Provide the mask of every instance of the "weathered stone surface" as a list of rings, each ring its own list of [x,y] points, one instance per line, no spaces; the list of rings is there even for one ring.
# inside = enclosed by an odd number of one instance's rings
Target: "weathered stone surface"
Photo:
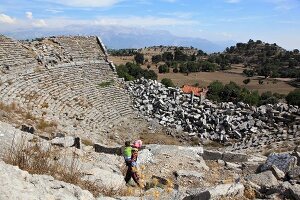
[[[74,145],[74,141],[75,143],[74,137],[70,136],[65,136],[67,137],[63,137],[61,138],[57,137],[51,140],[51,144],[54,145],[60,146],[63,147],[70,147]]]
[[[2,161],[0,161],[0,199],[9,199],[13,200],[22,199],[34,200],[45,199],[59,199],[82,200],[93,200],[94,198],[90,192],[83,190],[77,186],[60,181],[54,180],[53,177],[44,175],[32,175],[28,174],[28,172],[20,170],[19,168],[6,164]]]
[[[125,183],[123,175],[120,175],[116,173],[98,168],[94,168],[84,172],[86,175],[82,178],[85,180],[87,180],[95,183],[100,187],[105,187],[109,189],[117,190],[125,186]]]
[[[204,150],[203,157],[204,160],[218,160],[222,159],[222,155],[223,156],[221,152],[216,151]]]
[[[253,174],[246,176],[246,180],[250,181],[256,184],[261,187],[265,187],[270,188],[278,185],[278,182],[276,178],[271,171],[267,171],[257,174]]]
[[[285,173],[279,169],[274,165],[272,165],[270,169],[275,177],[279,180],[280,180],[284,179],[285,175]]]
[[[236,183],[238,184],[224,184],[218,185],[214,187],[191,195],[184,198],[184,200],[201,200],[218,199],[226,197],[232,197],[236,198],[238,197],[242,197],[244,193],[244,185],[240,183]]]
[[[291,154],[283,153],[280,154],[274,153],[270,155],[269,155],[266,162],[261,168],[262,172],[263,171],[270,169],[272,165],[274,165],[279,169],[285,173],[292,169],[296,166],[297,161],[296,157],[289,155]]]
[[[237,153],[228,152],[224,152],[222,158],[225,162],[247,162],[248,158],[249,157],[245,154]]]
[[[178,178],[183,177],[193,177],[201,179],[203,178],[203,173],[201,173],[194,171],[183,170],[179,170],[175,172],[175,174]]]
[[[0,151],[0,157],[4,154],[8,152],[11,148],[12,147],[22,142],[25,143],[28,141],[33,139],[35,137],[31,134],[26,132],[22,132],[21,130],[17,129],[10,125],[6,123],[2,122],[0,122],[0,142],[1,146]]]
[[[296,200],[300,200],[300,185],[296,184],[297,185],[292,185],[289,187],[292,197]]]
[[[300,166],[298,166],[288,172],[287,175],[290,179],[296,180],[300,182]]]

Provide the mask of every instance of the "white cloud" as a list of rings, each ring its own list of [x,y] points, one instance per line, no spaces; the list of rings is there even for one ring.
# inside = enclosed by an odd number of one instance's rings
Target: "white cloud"
[[[45,21],[46,20],[40,19],[39,20],[35,20],[32,24],[33,27],[46,27],[47,25]]]
[[[103,17],[98,19],[94,21],[95,26],[96,25],[113,25],[132,26],[148,27],[151,26],[165,26],[184,25],[190,25],[197,24],[197,22],[193,20],[189,20],[174,18],[162,18],[149,16],[147,17],[111,17],[113,18]]]
[[[177,1],[178,0],[162,0],[166,2],[173,3]]]
[[[278,10],[286,11],[296,8],[300,6],[300,1],[298,0],[266,0],[266,1],[275,5],[275,9]]]
[[[46,11],[54,14],[60,13],[64,12],[62,10],[52,9],[46,9]]]
[[[31,20],[32,18],[33,20],[33,16],[32,12],[26,12],[25,15],[26,13],[26,18]]]
[[[108,7],[116,4],[124,0],[47,0],[48,2],[55,3],[72,7]]]
[[[224,2],[229,3],[238,3],[242,0],[227,0]]]
[[[12,24],[16,23],[16,19],[2,13],[1,15],[0,13],[0,23],[7,24]]]

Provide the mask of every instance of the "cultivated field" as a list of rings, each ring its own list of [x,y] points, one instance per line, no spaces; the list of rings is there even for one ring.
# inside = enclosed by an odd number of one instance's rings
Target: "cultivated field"
[[[156,65],[151,65],[150,69],[155,71],[158,75],[158,81],[164,78],[168,78],[172,80],[174,84],[180,87],[185,84],[188,84],[192,85],[198,83],[200,86],[205,87],[209,85],[212,81],[219,80],[225,84],[231,81],[235,82],[239,85],[251,90],[256,90],[260,93],[267,91],[276,92],[282,94],[287,94],[296,88],[288,84],[286,80],[263,79],[263,84],[259,85],[258,81],[262,77],[251,77],[250,83],[246,85],[242,81],[248,78],[242,75],[243,69],[241,65],[235,65],[232,69],[227,71],[213,72],[205,72],[191,73],[188,75],[180,73],[173,73],[171,68],[170,73],[163,74],[159,74]],[[116,65],[123,64],[133,61],[133,56],[125,56],[121,57],[109,57]],[[147,63],[141,67],[147,70]]]

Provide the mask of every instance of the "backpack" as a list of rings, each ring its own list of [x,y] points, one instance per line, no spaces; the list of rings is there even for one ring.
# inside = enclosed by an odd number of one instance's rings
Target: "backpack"
[[[126,164],[131,161],[132,152],[132,148],[130,145],[129,147],[125,147],[124,151],[123,152],[123,156],[126,163]]]

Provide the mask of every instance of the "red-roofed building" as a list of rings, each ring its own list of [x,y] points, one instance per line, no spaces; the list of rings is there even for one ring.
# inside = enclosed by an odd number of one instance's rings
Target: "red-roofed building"
[[[187,94],[191,94],[192,93],[196,96],[201,97],[205,97],[208,90],[204,88],[201,88],[188,85],[184,85],[182,88],[182,91]]]

